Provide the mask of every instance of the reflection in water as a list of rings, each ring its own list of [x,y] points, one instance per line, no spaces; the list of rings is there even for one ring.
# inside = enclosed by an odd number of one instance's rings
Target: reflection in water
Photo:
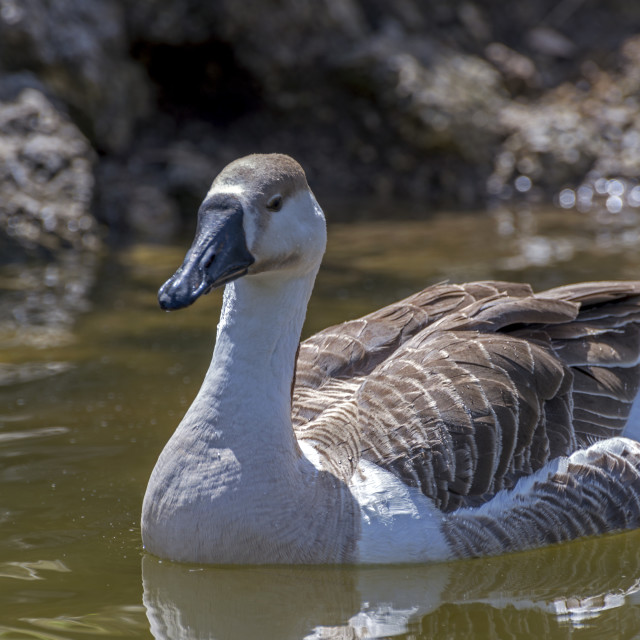
[[[0,563],[0,577],[31,581],[36,580],[44,580],[45,578],[42,574],[42,572],[50,571],[67,573],[71,570],[60,560],[40,560],[31,562],[12,562]]]
[[[94,283],[98,260],[95,255],[68,251],[61,253],[54,262],[46,264],[35,263],[4,266],[0,271],[0,293],[2,300],[0,307],[0,344],[4,349],[21,345],[42,348],[48,348],[66,344],[72,340],[71,330],[78,314],[89,309],[88,298]]]
[[[640,213],[628,208],[613,212],[601,207],[589,212],[579,208],[569,211],[551,210],[534,212],[524,205],[520,208],[500,207],[493,212],[496,232],[505,246],[506,252],[496,254],[498,267],[514,274],[510,277],[520,281],[519,273],[531,267],[550,267],[560,264],[567,264],[566,269],[571,270],[571,261],[590,260],[599,255],[616,255],[635,250],[640,240]],[[616,277],[634,278],[638,275],[631,274]],[[638,195],[640,199],[640,187],[636,187]],[[595,276],[585,275],[586,280]]]
[[[146,555],[143,559],[144,604],[155,640],[182,639],[217,640],[239,638],[291,639],[368,638],[392,637],[411,632],[413,637],[472,637],[495,638],[519,637],[525,629],[537,638],[564,627],[569,637],[576,628],[585,632],[606,626],[612,637],[628,636],[640,626],[640,535],[636,532],[507,556],[428,566],[409,566],[354,568],[328,567],[273,567],[211,568],[171,564]]]
[[[23,618],[23,622],[34,628],[28,629],[7,627],[0,624],[0,637],[40,640],[58,640],[75,639],[81,637],[116,638],[137,636],[145,627],[142,612],[142,607],[137,605],[105,607],[100,612],[82,616],[59,616],[51,618]]]
[[[71,369],[72,364],[64,362],[29,362],[20,364],[4,363],[0,363],[0,387],[39,380],[62,373]]]
[[[26,440],[30,439],[61,435],[69,432],[69,429],[62,427],[47,427],[49,428],[36,429],[26,432],[20,431],[4,432],[0,432],[0,444],[15,442],[19,440]]]

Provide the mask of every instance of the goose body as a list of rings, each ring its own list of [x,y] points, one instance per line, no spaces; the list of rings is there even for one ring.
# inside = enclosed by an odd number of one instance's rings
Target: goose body
[[[200,209],[196,238],[183,264],[159,292],[160,305],[167,310],[185,307],[213,288],[226,284],[213,358],[198,395],[161,454],[149,480],[142,511],[142,541],[149,552],[176,561],[212,563],[368,563],[423,562],[505,553],[576,538],[640,527],[640,431],[640,282],[585,283],[534,294],[527,285],[499,282],[436,285],[364,317],[329,328],[299,344],[306,308],[326,244],[325,219],[300,166],[286,155],[252,155],[229,164],[215,180]]]

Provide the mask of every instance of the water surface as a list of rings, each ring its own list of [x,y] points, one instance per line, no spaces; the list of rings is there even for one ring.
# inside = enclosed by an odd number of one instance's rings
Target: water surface
[[[55,267],[37,265],[0,271],[0,638],[61,640],[67,638],[365,638],[632,637],[640,632],[640,534],[629,533],[506,557],[430,566],[367,568],[309,567],[208,568],[176,565],[142,554],[139,532],[139,511],[146,481],[159,452],[196,393],[209,361],[221,295],[215,292],[186,311],[166,315],[157,308],[156,290],[181,261],[187,241],[173,246],[132,246],[109,254],[101,261]],[[514,212],[505,209],[489,214],[442,214],[431,219],[330,224],[328,253],[310,305],[305,334],[367,312],[435,282],[494,278],[532,282],[536,290],[583,279],[640,278],[639,223],[634,209],[606,219],[570,211]]]

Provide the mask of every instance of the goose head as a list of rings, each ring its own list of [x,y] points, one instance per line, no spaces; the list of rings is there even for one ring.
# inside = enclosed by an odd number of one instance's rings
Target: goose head
[[[213,289],[242,277],[268,277],[268,273],[280,277],[299,277],[318,269],[326,244],[326,226],[324,216],[309,187],[302,167],[290,157],[282,154],[256,154],[239,159],[226,166],[214,181],[199,210],[195,238],[180,268],[160,289],[158,295],[160,306],[167,311],[185,307]]]

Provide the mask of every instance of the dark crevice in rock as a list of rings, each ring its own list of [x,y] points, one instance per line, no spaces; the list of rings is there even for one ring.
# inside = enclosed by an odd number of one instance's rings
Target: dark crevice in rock
[[[204,43],[175,45],[163,43],[137,42],[131,47],[132,57],[145,68],[154,86],[158,109],[174,117],[179,124],[194,118],[202,119],[217,126],[227,126],[246,114],[257,111],[264,106],[260,86],[247,71],[238,64],[231,46],[213,39]]]

